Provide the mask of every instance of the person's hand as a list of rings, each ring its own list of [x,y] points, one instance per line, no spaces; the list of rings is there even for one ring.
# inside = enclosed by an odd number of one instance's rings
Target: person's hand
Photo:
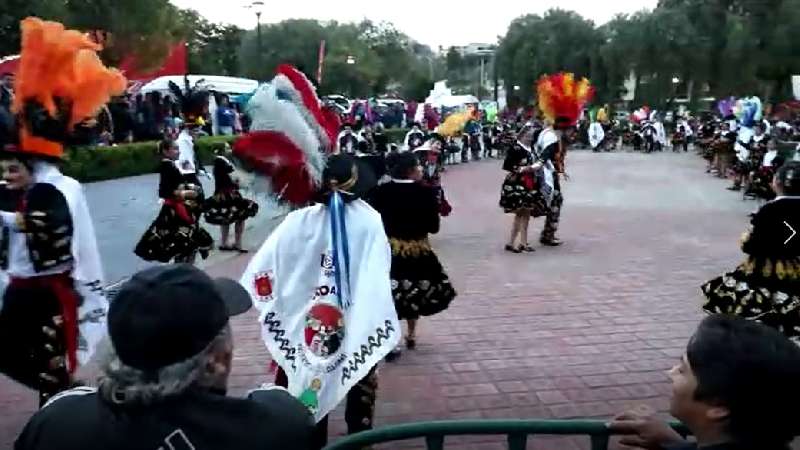
[[[669,425],[664,422],[654,418],[652,414],[646,415],[636,411],[631,411],[619,415],[613,418],[607,427],[613,432],[626,435],[620,439],[620,444],[629,447],[651,450],[662,450],[666,445],[682,443],[686,441],[674,430]]]

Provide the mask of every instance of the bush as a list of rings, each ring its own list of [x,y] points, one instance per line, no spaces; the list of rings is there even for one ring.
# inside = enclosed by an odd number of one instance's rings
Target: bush
[[[128,144],[124,144],[112,147],[77,147],[68,149],[62,167],[64,173],[82,182],[93,182],[147,174],[156,172],[158,168],[158,141],[149,141]],[[200,137],[195,143],[195,151],[202,164],[207,165],[213,163],[214,151],[220,148],[226,143],[232,144],[235,138],[230,136]],[[399,128],[385,130],[390,142],[402,142],[408,130]]]
[[[158,167],[158,141],[149,141],[121,145],[110,147],[78,147],[68,149],[62,169],[64,173],[82,182],[89,182],[106,180],[139,175],[156,172]],[[199,160],[204,164],[210,164],[213,160],[214,150],[221,148],[224,143],[232,143],[235,138],[226,136],[199,138],[194,145]]]

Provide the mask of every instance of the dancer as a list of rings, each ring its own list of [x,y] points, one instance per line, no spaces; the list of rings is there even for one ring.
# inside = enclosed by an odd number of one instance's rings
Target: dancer
[[[160,177],[158,189],[158,195],[163,204],[158,215],[142,236],[134,249],[136,255],[147,261],[186,263],[194,263],[198,252],[204,260],[208,255],[214,242],[207,231],[200,226],[201,207],[198,201],[202,194],[198,185],[186,182],[186,176],[182,175],[176,164],[179,151],[175,142],[168,139],[159,143],[159,152],[161,159],[159,169]]]
[[[351,155],[355,153],[359,140],[356,134],[353,133],[352,127],[349,123],[342,126],[342,130],[338,136],[337,141],[338,145],[338,149],[340,153],[349,154]]]
[[[601,147],[604,141],[605,136],[605,132],[601,123],[598,121],[597,116],[600,112],[598,110],[594,110],[590,112],[590,117],[591,123],[589,127],[588,134],[589,142],[590,146],[594,152],[598,152],[603,151]]]
[[[753,216],[751,222],[752,228],[743,235],[741,247],[747,258],[738,268],[706,283],[701,289],[708,299],[703,308],[706,312],[738,315],[751,320],[756,320],[776,328],[790,338],[800,338],[800,237],[794,236],[792,229],[800,229],[800,162],[787,162],[779,169],[773,181],[773,186],[778,198],[765,204]]]
[[[522,142],[531,142],[534,131],[531,126],[526,126],[520,132],[518,141],[507,151],[502,170],[508,172],[502,185],[499,205],[508,214],[514,214],[510,237],[504,249],[511,253],[534,252],[534,248],[528,244],[528,228],[533,209],[542,210],[546,209],[543,196],[537,188],[536,172],[541,168],[541,164],[534,165],[534,159],[528,146]],[[516,244],[519,239],[519,245]]]
[[[375,178],[349,155],[331,155],[326,162],[320,149],[332,154],[336,144],[338,118],[320,107],[314,88],[304,75],[290,66],[280,66],[276,78],[258,89],[249,104],[254,128],[234,144],[234,156],[267,180],[266,189],[294,209],[268,238],[249,264],[241,279],[259,311],[264,341],[274,361],[280,366],[277,382],[288,386],[289,391],[310,409],[318,425],[314,438],[317,448],[324,447],[327,437],[327,415],[346,397],[345,419],[350,433],[372,429],[377,382],[375,367],[399,341],[401,333],[392,298],[390,278],[390,248],[379,215],[359,197],[375,184]]]
[[[561,178],[566,179],[565,162],[566,151],[565,132],[575,126],[585,105],[594,96],[594,89],[587,79],[575,80],[574,75],[569,73],[561,73],[554,75],[541,77],[537,87],[539,105],[546,119],[547,127],[539,134],[535,148],[539,160],[543,166],[542,182],[538,184],[546,202],[546,209],[532,212],[534,217],[546,214],[546,221],[539,242],[546,246],[558,246],[563,243],[555,237],[559,225],[563,196],[561,190]]]
[[[442,143],[443,139],[437,135],[433,135],[437,137],[431,139],[414,151],[422,168],[422,173],[420,183],[432,189],[435,195],[440,214],[443,217],[449,216],[452,211],[452,207],[446,198],[445,192],[441,184],[441,173],[444,169],[443,159],[441,158],[443,145]]]
[[[176,141],[179,151],[177,158],[177,166],[183,178],[183,182],[194,187],[199,194],[194,200],[202,204],[205,196],[202,185],[198,177],[198,173],[208,176],[205,170],[195,154],[194,141],[202,127],[206,125],[205,117],[208,113],[208,91],[200,89],[197,85],[191,87],[188,77],[184,77],[184,90],[173,82],[169,81],[169,88],[179,103],[183,117],[183,121],[180,132]],[[199,208],[195,219],[199,219],[200,210]]]
[[[19,122],[18,142],[0,142],[0,148],[4,149],[2,168],[7,187],[19,195],[19,205],[12,210],[1,212],[3,235],[0,263],[4,277],[10,277],[10,282],[3,295],[0,317],[0,372],[39,392],[40,407],[55,394],[69,387],[79,366],[87,362],[105,331],[108,303],[103,292],[103,274],[92,221],[82,187],[77,181],[62,174],[56,166],[64,154],[64,143],[76,124],[91,116],[114,95],[124,92],[126,80],[118,71],[105,68],[96,53],[101,48],[78,31],[68,30],[58,23],[28,17],[21,22],[22,48],[13,109]]]
[[[245,228],[245,221],[250,218],[255,217],[258,211],[258,204],[251,200],[244,198],[239,190],[238,182],[230,175],[235,172],[235,167],[227,157],[231,149],[226,145],[224,153],[216,156],[213,167],[213,174],[215,182],[215,194],[207,200],[204,205],[206,222],[220,226],[221,232],[220,244],[218,248],[221,251],[236,251],[240,253],[248,253],[248,250],[243,248],[242,241]],[[234,244],[229,246],[229,233],[231,224],[234,224]]]
[[[371,204],[380,213],[386,233],[391,244],[392,259],[391,268],[391,284],[395,307],[399,318],[407,321],[408,329],[405,340],[407,350],[416,349],[417,323],[420,317],[433,315],[445,310],[456,296],[456,292],[430,244],[427,236],[439,232],[440,222],[440,208],[435,191],[419,182],[422,178],[421,168],[415,154],[410,152],[395,155],[389,165],[393,180],[378,187],[373,194]],[[401,355],[401,350],[397,348],[387,356],[387,361],[393,361]]]

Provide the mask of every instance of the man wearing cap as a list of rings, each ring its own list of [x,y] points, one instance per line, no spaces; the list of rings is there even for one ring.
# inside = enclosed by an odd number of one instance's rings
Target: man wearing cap
[[[308,449],[313,423],[307,410],[283,389],[275,387],[254,390],[244,399],[225,397],[233,354],[233,339],[228,318],[246,312],[252,304],[249,294],[235,281],[227,279],[212,279],[191,265],[180,265],[154,267],[140,272],[123,285],[110,308],[108,317],[109,349],[99,362],[103,372],[98,389],[84,387],[66,391],[52,398],[28,423],[16,443],[15,450],[107,449]]]

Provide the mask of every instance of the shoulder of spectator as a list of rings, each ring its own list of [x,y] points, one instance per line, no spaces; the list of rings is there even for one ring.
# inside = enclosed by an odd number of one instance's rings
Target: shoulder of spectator
[[[279,386],[269,386],[252,390],[248,393],[247,398],[255,403],[269,408],[270,411],[276,411],[280,412],[282,417],[289,419],[289,418],[298,419],[298,424],[303,424],[311,420],[309,412],[296,398],[291,395],[287,389]]]

